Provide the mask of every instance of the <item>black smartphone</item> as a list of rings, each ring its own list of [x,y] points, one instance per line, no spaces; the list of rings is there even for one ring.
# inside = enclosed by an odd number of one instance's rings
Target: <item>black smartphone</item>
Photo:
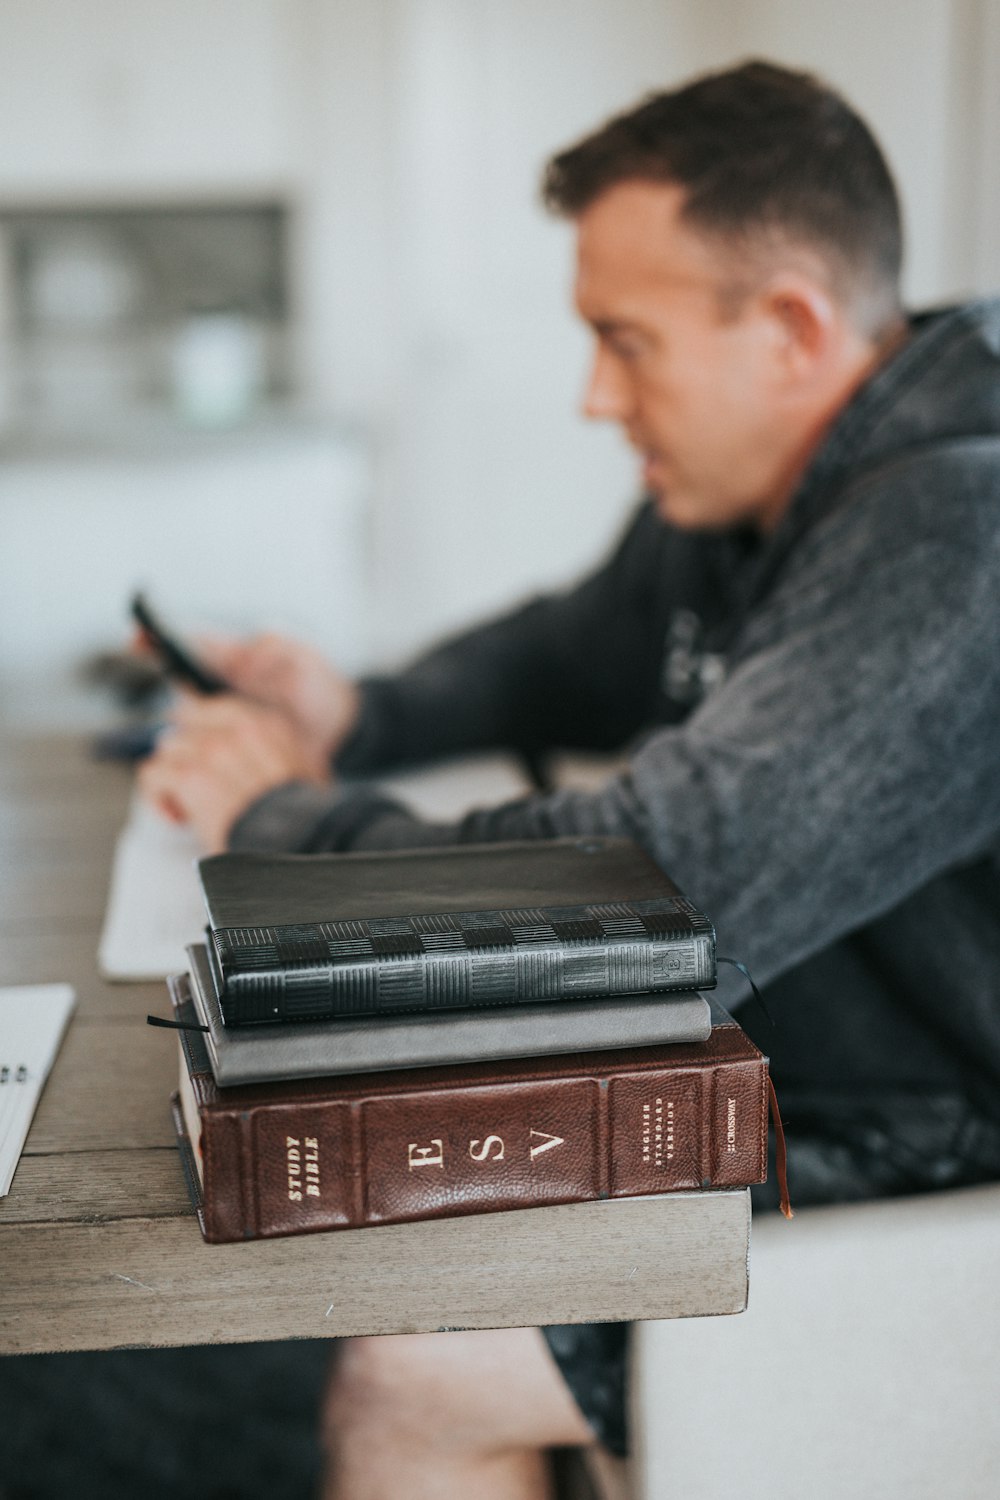
[[[170,677],[204,695],[211,695],[231,691],[230,685],[215,671],[198,661],[197,657],[161,624],[142,593],[138,591],[131,600],[131,614]]]

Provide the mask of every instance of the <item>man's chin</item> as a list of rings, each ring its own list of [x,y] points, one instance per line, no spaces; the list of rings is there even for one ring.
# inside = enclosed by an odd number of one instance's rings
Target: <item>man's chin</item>
[[[677,529],[688,531],[710,531],[722,529],[723,523],[706,516],[704,507],[700,507],[695,499],[664,488],[649,486],[647,492],[660,519]]]

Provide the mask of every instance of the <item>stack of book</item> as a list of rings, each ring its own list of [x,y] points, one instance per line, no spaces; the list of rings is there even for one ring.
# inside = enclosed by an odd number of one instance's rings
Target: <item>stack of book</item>
[[[175,1118],[204,1237],[219,1242],[595,1200],[746,1187],[766,1176],[767,1061],[726,1012],[705,997],[717,978],[713,925],[632,842],[600,837],[369,854],[317,856],[220,855],[200,863],[208,920],[205,943],[189,948],[189,971],[169,981],[181,1045],[180,1087],[174,1100]]]

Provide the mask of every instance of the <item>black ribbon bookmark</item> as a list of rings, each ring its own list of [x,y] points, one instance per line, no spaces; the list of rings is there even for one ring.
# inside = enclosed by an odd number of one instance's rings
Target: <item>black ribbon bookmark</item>
[[[151,1026],[184,1031],[195,1031],[205,1033],[210,1029],[207,1025],[166,1019],[149,1014],[146,1018],[146,1023]]]
[[[735,959],[721,956],[717,958],[717,964],[727,964],[732,966],[740,972],[750,985],[753,996],[770,1027],[774,1030],[775,1024],[760,993],[746,965]]]

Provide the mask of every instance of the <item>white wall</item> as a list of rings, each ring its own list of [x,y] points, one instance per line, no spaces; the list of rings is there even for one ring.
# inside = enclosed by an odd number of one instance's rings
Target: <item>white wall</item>
[[[287,178],[291,156],[298,82],[288,69],[287,18],[282,0],[0,0],[0,194],[6,200],[117,198],[255,189]]]
[[[0,470],[0,675],[58,682],[68,646],[86,656],[128,634],[127,604],[134,589],[144,588],[167,620],[194,630],[250,631],[264,626],[306,636],[356,669],[367,647],[360,630],[365,616],[356,566],[365,553],[361,533],[367,490],[366,465],[350,445],[324,432],[262,431],[255,440],[205,436],[201,443],[158,447],[147,443],[75,459],[55,456],[6,462]]]
[[[536,200],[540,165],[550,151],[641,91],[684,72],[686,60],[673,32],[674,6],[654,0],[615,4],[520,0],[352,0],[334,7],[307,0],[299,15],[310,61],[313,172],[308,191],[305,301],[326,316],[311,319],[306,335],[308,364],[325,399],[358,415],[375,433],[380,479],[374,543],[378,562],[375,651],[395,656],[425,637],[529,590],[577,574],[607,542],[632,498],[632,467],[616,434],[586,429],[575,413],[588,347],[569,310],[570,234],[547,218]]]
[[[575,411],[589,351],[569,311],[570,232],[547,219],[535,201],[539,168],[548,154],[646,90],[753,53],[815,68],[846,90],[881,135],[901,181],[909,230],[908,294],[920,303],[1000,283],[1000,191],[994,167],[1000,136],[1000,0],[622,0],[72,0],[0,0],[0,200],[220,195],[275,188],[295,204],[299,357],[306,403],[315,412],[347,420],[368,437],[377,469],[371,516],[373,654],[396,659],[436,632],[578,572],[606,546],[634,498],[633,464],[615,434],[586,427]]]

